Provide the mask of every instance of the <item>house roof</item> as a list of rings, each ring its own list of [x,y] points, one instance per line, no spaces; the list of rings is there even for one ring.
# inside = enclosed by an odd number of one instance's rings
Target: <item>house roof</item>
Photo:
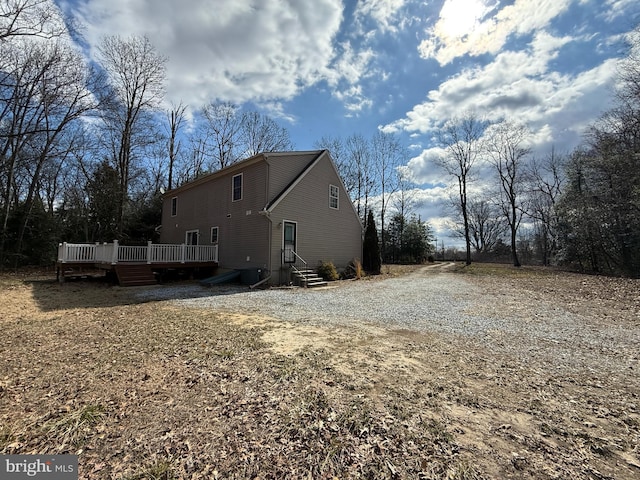
[[[210,181],[236,171],[239,171],[248,166],[272,158],[291,156],[312,155],[317,158],[324,150],[317,150],[315,151],[298,151],[276,152],[263,152],[225,167],[221,169],[198,178],[173,189],[167,191],[161,196],[164,198],[174,196],[179,193]]]
[[[294,178],[288,185],[265,206],[264,211],[271,212],[280,202],[306,175],[318,162],[322,156],[328,150],[322,150],[317,152],[317,154],[313,158],[301,172],[301,173]]]
[[[297,157],[309,156],[310,159],[307,164],[294,179],[264,207],[263,212],[271,213],[277,206],[315,166],[325,155],[329,159],[340,182],[345,192],[346,190],[343,181],[335,165],[331,159],[330,152],[326,150],[302,151],[272,152],[263,152],[244,160],[235,163],[224,168],[184,184],[163,194],[163,198],[171,197],[180,193],[218,178],[241,170],[248,166],[259,162],[282,157],[299,156]],[[358,214],[353,203],[349,200],[352,209],[357,218],[359,218]]]
[[[335,164],[332,160],[329,151],[325,149],[314,152],[303,152],[306,153],[317,153],[313,158],[301,172],[277,195],[266,205],[263,211],[269,214],[275,209],[282,199],[284,199],[297,185],[315,166],[322,158],[326,155],[329,160],[344,191],[347,192],[347,191],[341,176]],[[348,202],[355,216],[358,220],[361,223],[356,209],[352,201],[348,197]],[[291,152],[300,154],[301,152]]]

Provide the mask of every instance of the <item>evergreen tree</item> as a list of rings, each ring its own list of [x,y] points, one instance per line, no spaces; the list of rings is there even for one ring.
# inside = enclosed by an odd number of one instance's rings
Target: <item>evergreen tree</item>
[[[378,241],[378,235],[372,210],[369,210],[368,215],[363,247],[363,267],[365,271],[371,274],[380,274],[381,268],[381,262],[380,249]]]
[[[434,238],[427,223],[421,221],[420,216],[412,215],[405,227],[403,234],[403,247],[402,258],[404,262],[417,264],[424,263],[428,257],[434,250],[433,244]]]

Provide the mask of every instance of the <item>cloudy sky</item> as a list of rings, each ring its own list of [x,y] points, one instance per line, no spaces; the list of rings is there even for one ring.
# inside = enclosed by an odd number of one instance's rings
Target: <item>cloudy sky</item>
[[[535,135],[534,149],[569,151],[579,142],[585,127],[610,106],[617,60],[627,52],[623,36],[640,22],[640,6],[633,0],[153,0],[54,0],[60,8],[78,20],[90,49],[106,34],[145,34],[168,60],[167,100],[197,107],[213,99],[234,102],[276,117],[290,132],[297,149],[311,149],[322,136],[347,136],[355,132],[370,138],[378,128],[398,134],[409,149],[408,163],[418,184],[423,188],[419,213],[440,229],[442,225],[444,188],[430,188],[446,180],[428,160],[434,131],[448,119],[471,109],[493,121],[506,116],[527,123]]]

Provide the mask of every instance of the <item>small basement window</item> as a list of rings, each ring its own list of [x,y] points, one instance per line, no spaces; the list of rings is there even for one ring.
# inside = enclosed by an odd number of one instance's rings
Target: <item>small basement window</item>
[[[329,185],[329,207],[333,209],[338,209],[339,207],[339,190],[337,186],[333,185]]]

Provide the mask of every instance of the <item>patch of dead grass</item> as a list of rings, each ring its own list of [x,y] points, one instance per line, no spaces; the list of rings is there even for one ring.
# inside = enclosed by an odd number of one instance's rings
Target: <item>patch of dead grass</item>
[[[452,336],[388,330],[367,325],[333,328],[305,327],[255,315],[221,313],[212,310],[179,308],[165,302],[136,303],[128,290],[87,283],[63,285],[0,276],[2,317],[0,322],[5,340],[0,367],[0,453],[78,453],[82,479],[257,478],[412,478],[430,479],[533,478],[634,478],[640,471],[637,460],[640,441],[640,413],[635,401],[640,395],[634,371],[624,384],[593,374],[558,375],[551,366],[525,364],[518,359],[500,356],[471,341]],[[592,279],[536,272],[529,276],[484,272],[468,276],[492,289],[517,288],[524,294],[538,294],[543,287],[559,300],[573,298],[578,284],[592,292]],[[552,285],[547,280],[560,276]]]

